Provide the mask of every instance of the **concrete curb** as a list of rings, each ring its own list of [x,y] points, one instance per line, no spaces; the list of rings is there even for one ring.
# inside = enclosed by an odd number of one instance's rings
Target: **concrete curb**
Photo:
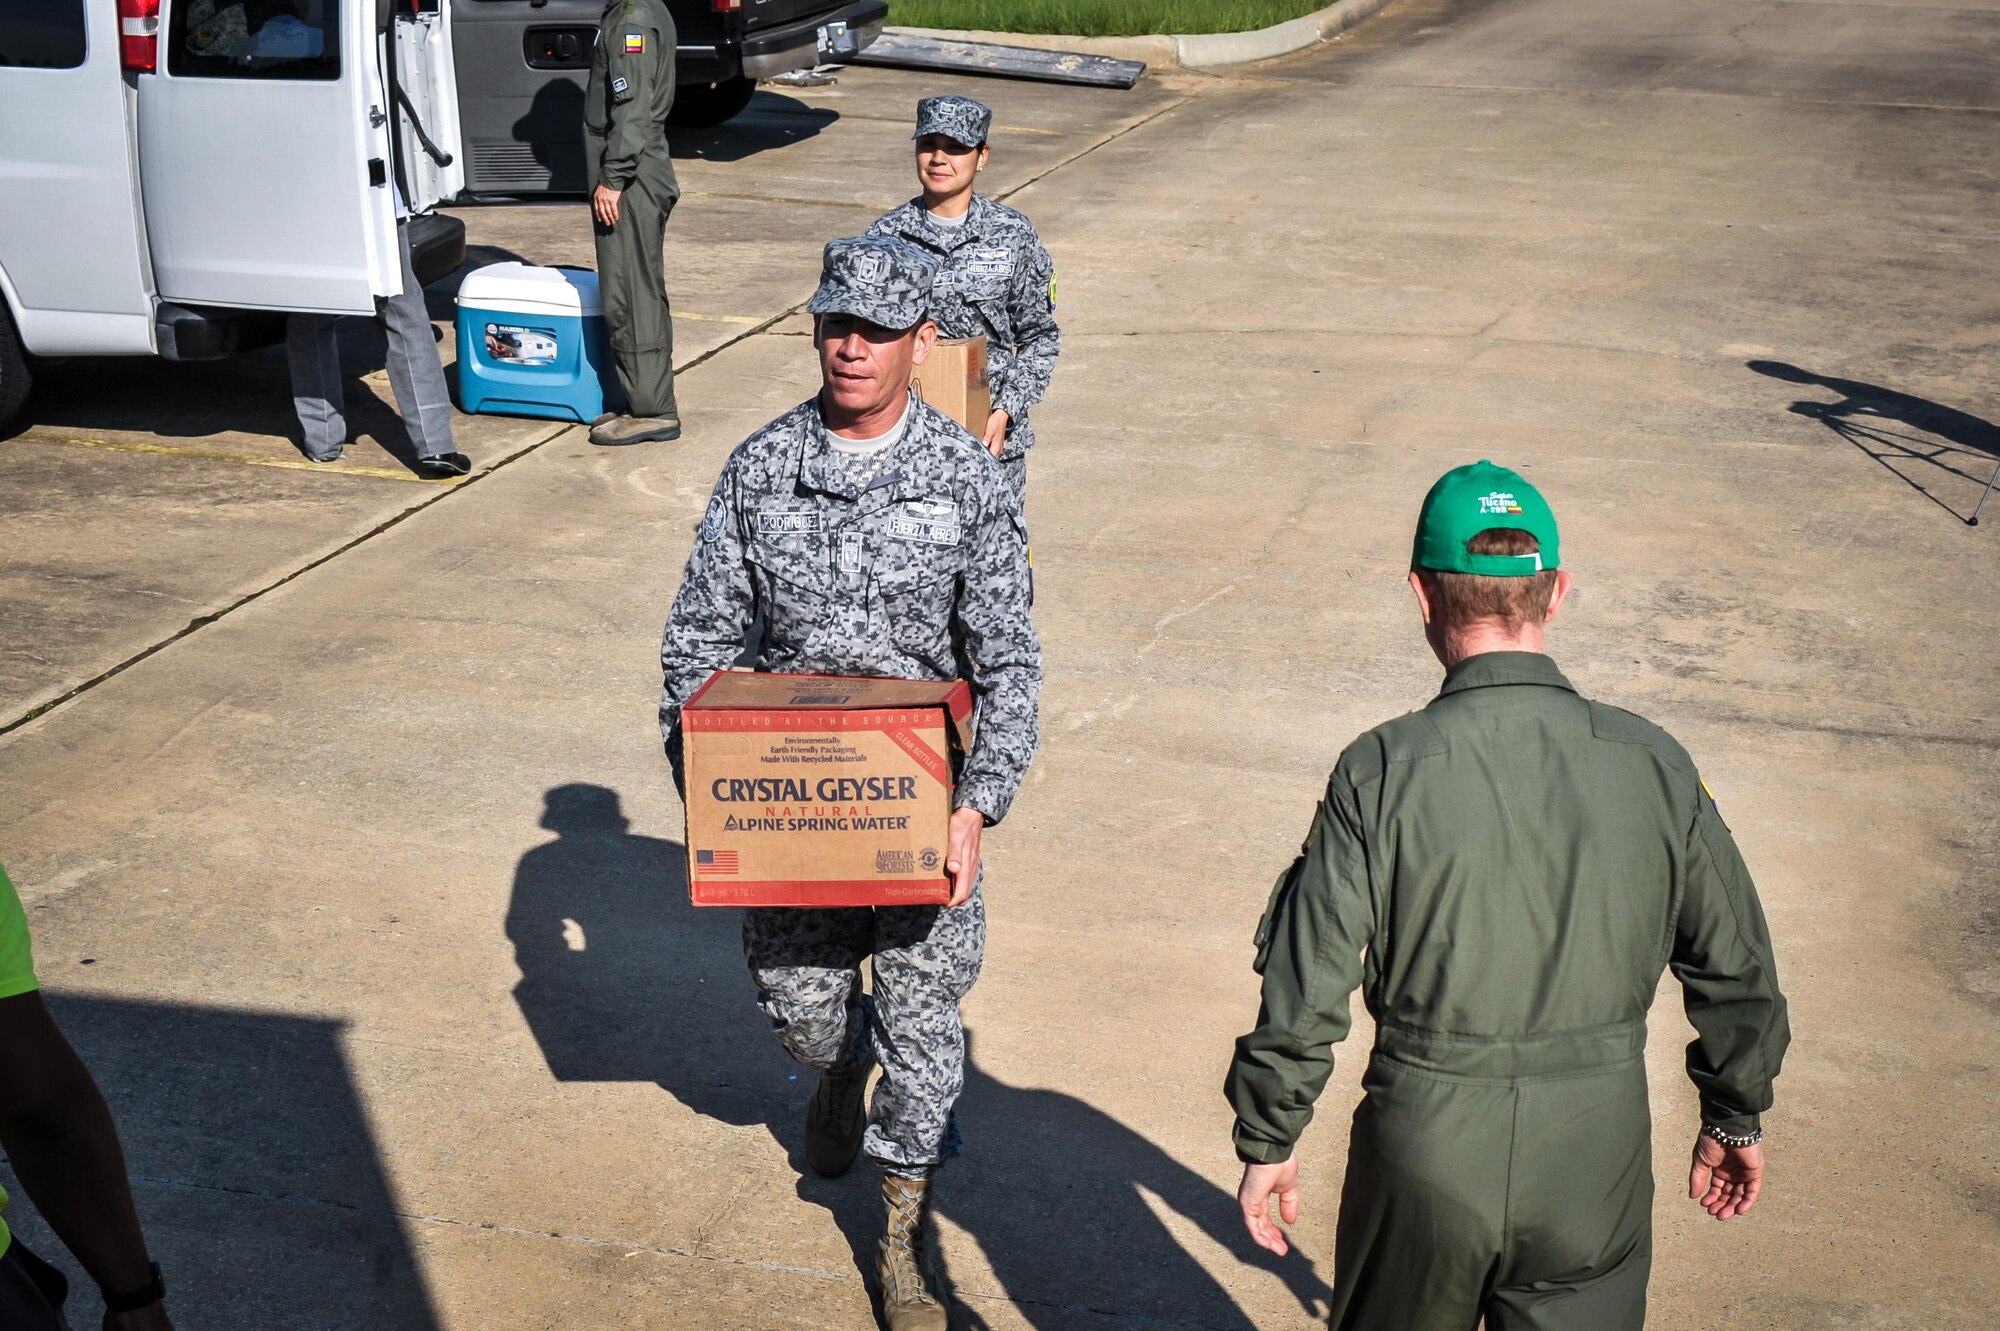
[[[1292,53],[1332,38],[1382,9],[1390,0],[1339,0],[1335,3],[1308,15],[1259,30],[1201,35],[1178,35],[1173,38],[1179,63],[1194,69],[1259,61]]]
[[[1043,49],[1070,50],[1148,63],[1201,69],[1264,60],[1291,53],[1332,38],[1382,9],[1391,0],[1340,0],[1320,10],[1264,29],[1227,33],[1166,36],[1101,37],[943,29],[891,28],[885,30],[916,34],[951,41],[987,42]]]

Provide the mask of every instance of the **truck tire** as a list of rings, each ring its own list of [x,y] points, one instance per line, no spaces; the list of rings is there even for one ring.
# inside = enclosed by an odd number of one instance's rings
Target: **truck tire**
[[[32,382],[29,364],[13,321],[4,301],[0,301],[0,434],[4,434],[25,401]]]
[[[734,117],[747,107],[755,91],[755,80],[745,77],[736,77],[716,83],[683,85],[676,89],[668,120],[671,125],[687,128],[706,128],[718,125]]]

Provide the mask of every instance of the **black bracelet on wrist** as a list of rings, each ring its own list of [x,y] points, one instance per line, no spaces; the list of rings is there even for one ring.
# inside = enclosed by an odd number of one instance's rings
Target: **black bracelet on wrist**
[[[151,1279],[145,1286],[127,1292],[115,1293],[100,1287],[100,1294],[108,1314],[119,1314],[137,1311],[163,1301],[167,1292],[160,1265],[156,1262],[150,1263]]]
[[[1727,1132],[1713,1125],[1704,1124],[1701,1129],[1701,1134],[1728,1148],[1741,1149],[1760,1144],[1763,1138],[1762,1130],[1758,1129],[1746,1134],[1736,1134]]]

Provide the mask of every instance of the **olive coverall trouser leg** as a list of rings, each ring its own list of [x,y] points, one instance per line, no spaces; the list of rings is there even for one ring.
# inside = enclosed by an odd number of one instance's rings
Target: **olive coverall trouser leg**
[[[1643,1326],[1651,1253],[1651,1126],[1642,1061],[1546,1077],[1477,1078],[1412,1067],[1377,1054],[1364,1077],[1365,1097],[1355,1116],[1337,1229],[1335,1285],[1330,1325],[1343,1331],[1472,1331],[1483,1317],[1487,1331],[1636,1331]]]
[[[637,180],[620,194],[618,224],[610,228],[594,222],[596,254],[604,313],[619,380],[632,416],[678,419],[674,382],[672,317],[664,277],[664,233],[674,200],[662,202]]]

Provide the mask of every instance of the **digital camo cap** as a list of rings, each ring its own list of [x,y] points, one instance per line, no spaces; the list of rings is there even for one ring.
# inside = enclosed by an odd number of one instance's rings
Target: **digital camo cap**
[[[813,314],[845,313],[889,329],[905,330],[925,321],[936,271],[936,258],[929,252],[903,239],[881,234],[831,240],[824,249],[821,281],[806,309]]]
[[[922,98],[917,105],[917,121],[913,139],[920,138],[928,134],[942,134],[970,148],[986,145],[992,117],[991,109],[974,99],[955,95]]]

